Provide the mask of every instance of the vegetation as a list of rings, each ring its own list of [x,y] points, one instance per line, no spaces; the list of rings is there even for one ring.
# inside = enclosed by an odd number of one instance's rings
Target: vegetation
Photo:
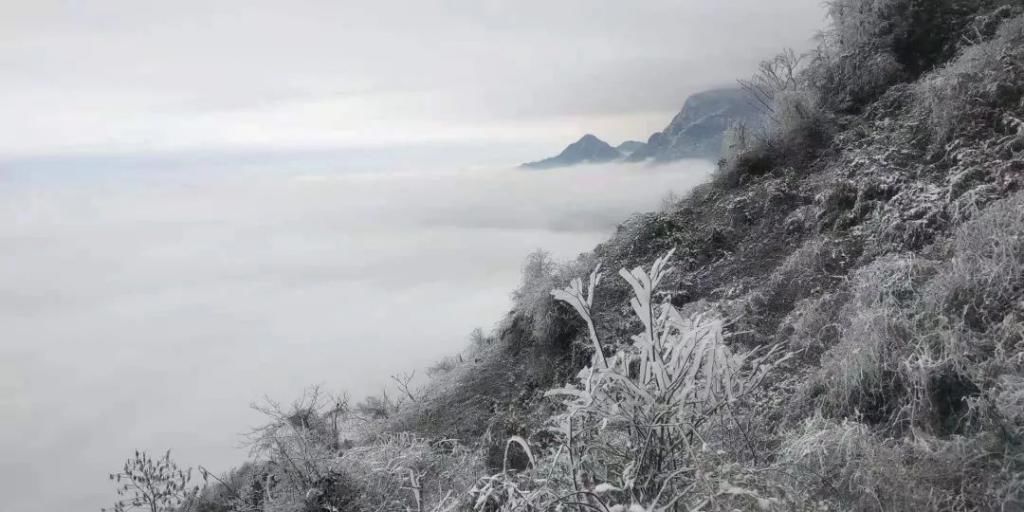
[[[192,500],[197,511],[522,511],[561,510],[617,512],[705,510],[971,511],[1024,510],[1024,122],[1024,5],[997,0],[835,0],[828,5],[832,23],[809,56],[786,52],[768,61],[744,85],[769,116],[767,126],[736,126],[714,183],[623,223],[612,238],[571,263],[558,263],[541,251],[528,257],[512,311],[490,332],[476,331],[466,350],[431,367],[427,385],[412,390],[409,379],[395,378],[397,389],[352,406],[314,391],[288,407],[264,403],[267,424],[252,431],[253,461],[222,477]],[[621,269],[618,279],[602,279],[601,268]]]
[[[136,451],[133,457],[126,461],[120,472],[109,475],[109,479],[117,484],[117,494],[120,498],[114,504],[111,510],[115,512],[126,512],[134,510],[143,510],[151,512],[164,512],[180,510],[189,510],[194,506],[200,488],[191,484],[191,468],[182,470],[171,460],[169,451],[159,458],[154,458],[144,452]]]

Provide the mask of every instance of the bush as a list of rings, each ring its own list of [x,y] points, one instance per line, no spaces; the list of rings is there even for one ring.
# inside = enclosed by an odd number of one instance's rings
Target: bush
[[[776,348],[736,353],[724,343],[722,320],[712,315],[697,315],[684,319],[672,305],[651,303],[654,291],[670,270],[665,266],[671,253],[655,262],[649,272],[639,269],[619,271],[634,292],[631,304],[642,328],[631,344],[607,342],[623,348],[610,358],[604,357],[604,344],[593,325],[593,296],[602,276],[595,269],[586,287],[578,278],[567,288],[552,292],[554,297],[572,306],[588,326],[590,341],[595,347],[591,365],[580,372],[576,384],[547,392],[559,400],[565,410],[555,418],[555,428],[564,444],[537,461],[523,439],[519,440],[535,466],[525,474],[502,473],[482,480],[475,491],[477,510],[538,510],[577,503],[588,508],[618,509],[641,503],[647,508],[718,509],[758,506],[772,508],[785,506],[777,488],[711,446],[723,441],[722,426],[760,386],[769,372],[788,358]]]
[[[893,420],[907,392],[906,378],[901,371],[902,362],[913,350],[911,321],[904,307],[919,300],[919,288],[929,271],[928,266],[911,258],[895,256],[881,259],[856,272],[853,277],[852,298],[844,308],[845,321],[841,327],[840,341],[822,355],[822,365],[812,385],[821,393],[817,399],[819,407],[827,416],[848,417],[873,423],[881,423]]]
[[[952,259],[939,276],[930,283],[926,293],[930,308],[934,314],[945,315],[971,332],[979,334],[996,333],[1004,326],[1021,320],[1019,315],[1024,312],[1024,304],[1020,301],[1024,293],[1024,193],[1018,193],[1009,198],[993,203],[978,216],[957,229],[951,245]],[[946,350],[950,352],[963,353],[964,346]],[[1013,337],[1006,337],[1003,341],[1010,342]]]
[[[814,55],[811,81],[826,100],[829,109],[837,111],[856,111],[880,95],[889,86],[900,81],[913,79],[952,57],[963,30],[968,25],[972,14],[1003,2],[992,0],[832,0],[827,4],[831,27],[821,35],[821,41]]]
[[[790,434],[784,456],[808,475],[819,475],[823,486],[813,493],[839,492],[843,506],[857,510],[917,509],[926,510],[1009,510],[1024,505],[1024,450],[1019,443],[1024,433],[1024,272],[1024,192],[994,203],[958,229],[948,244],[948,261],[938,263],[897,256],[884,257],[854,273],[849,300],[843,307],[839,342],[825,353],[811,385],[821,415],[835,420],[815,418],[806,422],[802,430]]]
[[[953,61],[922,79],[915,87],[915,107],[925,119],[933,146],[940,146],[947,143],[957,134],[962,134],[974,128],[984,129],[986,133],[993,128],[1004,132],[1024,134],[1024,124],[1019,117],[1024,110],[1021,100],[1024,90],[1021,85],[1024,75],[1024,15],[1002,22],[994,38],[968,47]]]
[[[116,483],[119,499],[113,504],[112,512],[128,512],[136,510],[155,512],[171,512],[179,510],[189,510],[194,506],[200,491],[200,486],[191,484],[192,468],[182,469],[170,458],[170,450],[161,457],[153,457],[146,453],[137,450],[134,455],[125,462],[121,471],[109,475],[109,479]]]
[[[431,443],[424,439],[407,433],[383,435],[372,444],[354,448],[346,453],[339,461],[358,485],[360,490],[352,505],[353,510],[370,510],[383,512],[432,511],[455,510],[484,470],[480,456],[452,439]]]
[[[351,504],[356,492],[355,486],[336,459],[344,448],[340,438],[343,421],[349,412],[345,397],[329,397],[316,388],[311,388],[287,408],[268,399],[265,404],[252,406],[267,417],[267,423],[250,431],[248,441],[254,459],[260,464],[263,473],[238,493],[239,510],[248,510],[251,503],[265,510],[288,512],[300,511],[343,510]]]
[[[935,490],[922,485],[919,479],[910,470],[909,458],[900,442],[875,436],[866,425],[853,421],[831,421],[813,416],[788,437],[781,450],[781,464],[792,471],[800,483],[811,488],[811,495],[831,501],[833,506],[843,510],[867,511],[906,510],[937,510]]]
[[[795,480],[798,492],[828,502],[828,509],[850,511],[900,511],[905,510],[938,511],[961,510],[966,511],[1019,510],[1024,503],[1024,487],[1018,449],[980,438],[956,438],[945,440],[922,434],[906,439],[888,437],[859,422],[827,420],[819,416],[809,418],[797,429],[787,434],[780,451],[779,466]]]
[[[559,314],[557,304],[552,300],[549,291],[561,284],[563,277],[561,268],[550,256],[546,251],[538,250],[528,255],[523,265],[521,285],[513,294],[513,301],[515,313],[529,320],[531,324],[532,337],[536,340],[545,340],[551,338],[556,327]]]
[[[793,350],[801,352],[806,359],[815,360],[826,350],[838,342],[842,328],[842,307],[848,299],[848,294],[844,292],[837,292],[800,300],[794,305],[792,313],[786,318],[780,331],[785,334],[788,346]]]
[[[449,373],[459,365],[462,359],[461,356],[449,356],[443,358],[429,367],[426,371],[427,375],[431,377],[437,377]]]
[[[1016,424],[1020,413],[995,404],[1013,404],[1017,401],[1000,399],[1013,395],[1012,390],[1024,372],[1024,269],[1024,192],[993,204],[974,219],[959,228],[951,244],[952,258],[927,286],[919,326],[922,342],[919,348],[918,367],[928,371],[919,378],[928,402],[920,407],[923,415],[939,433],[975,431],[1004,424]]]
[[[575,359],[576,346],[574,341],[583,326],[568,307],[554,300],[549,293],[551,289],[560,288],[582,273],[581,269],[587,264],[587,256],[581,256],[578,260],[562,263],[555,262],[546,251],[538,250],[528,256],[523,266],[521,285],[513,294],[513,312],[497,329],[498,338],[516,355],[529,346],[531,355],[550,360]],[[544,364],[528,365],[535,368],[544,368]]]
[[[795,166],[805,163],[831,139],[832,122],[822,108],[818,93],[809,86],[804,58],[789,50],[761,63],[758,72],[748,80],[741,80],[740,84],[763,112],[766,120],[762,126],[734,125],[725,134],[723,144],[723,156],[714,180],[720,187],[731,188],[738,186],[751,177],[765,174],[785,165]]]

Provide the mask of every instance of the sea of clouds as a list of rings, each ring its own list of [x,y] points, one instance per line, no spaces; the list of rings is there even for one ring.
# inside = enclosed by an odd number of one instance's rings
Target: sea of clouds
[[[654,168],[628,165],[589,166],[540,172],[515,169],[402,172],[191,172],[116,173],[100,179],[53,175],[43,179],[0,178],[0,482],[10,511],[93,510],[110,503],[114,492],[105,477],[137,448],[158,452],[170,448],[179,462],[223,471],[245,459],[239,435],[260,419],[247,405],[266,396],[286,402],[314,383],[358,397],[379,390],[393,373],[421,368],[464,347],[468,333],[475,327],[491,328],[507,309],[525,255],[542,247],[559,259],[570,259],[606,238],[633,212],[655,209],[670,191],[681,195],[708,177],[712,165],[696,161]],[[58,481],[61,493],[48,491]]]

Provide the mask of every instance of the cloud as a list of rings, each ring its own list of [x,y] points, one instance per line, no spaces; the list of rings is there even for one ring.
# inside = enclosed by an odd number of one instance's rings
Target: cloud
[[[562,142],[571,127],[595,119],[616,118],[624,137],[640,138],[666,122],[689,93],[748,75],[758,60],[786,46],[805,47],[823,19],[819,0],[705,2],[648,0],[635,2],[564,0],[558,2],[430,1],[335,2],[311,0],[297,2],[229,0],[215,3],[189,0],[158,6],[123,0],[76,3],[44,0],[8,3],[0,27],[6,39],[0,53],[6,76],[0,87],[0,108],[9,114],[0,121],[0,155],[78,151],[127,152],[225,147],[353,146],[390,136],[389,142],[419,142],[458,138],[482,132]]]
[[[488,329],[507,309],[523,257],[538,247],[567,260],[607,237],[631,212],[650,209],[669,191],[684,192],[707,177],[711,165],[698,161],[660,168],[608,165],[535,172],[511,170],[392,172],[341,172],[277,171],[277,161],[225,173],[190,164],[171,173],[146,171],[138,161],[130,165],[134,172],[105,175],[94,159],[33,172],[34,180],[9,180],[0,191],[0,323],[5,327],[0,352],[0,454],[0,488],[12,509],[29,512],[105,506],[106,475],[136,448],[160,451],[171,447],[180,461],[224,470],[244,459],[237,435],[258,420],[246,406],[265,394],[286,401],[317,382],[358,395],[376,391],[391,374],[424,366],[463,347],[468,333],[478,325]],[[91,180],[42,179],[37,173],[94,175]]]

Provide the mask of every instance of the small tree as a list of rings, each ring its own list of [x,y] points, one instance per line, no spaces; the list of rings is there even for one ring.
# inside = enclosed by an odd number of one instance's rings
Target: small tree
[[[137,510],[147,510],[151,512],[189,511],[200,490],[199,485],[190,485],[192,468],[181,469],[170,458],[170,450],[161,457],[155,459],[146,453],[137,450],[134,455],[125,462],[121,472],[110,474],[109,479],[117,483],[117,493],[121,498],[115,502],[112,509],[102,509],[103,511],[126,512]]]

